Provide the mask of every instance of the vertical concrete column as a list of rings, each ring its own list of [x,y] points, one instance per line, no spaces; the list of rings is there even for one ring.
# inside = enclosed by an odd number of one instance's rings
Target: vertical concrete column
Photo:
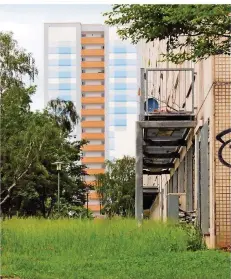
[[[192,167],[193,161],[193,149],[191,146],[190,149],[188,151],[186,158],[186,174],[187,172],[186,181],[186,210],[188,211],[192,211],[194,207],[193,202],[193,176],[192,178],[193,172],[193,165]]]
[[[195,204],[194,208],[196,209],[197,213],[197,218],[199,225],[200,223],[200,213],[201,215],[200,208],[200,188],[199,190],[200,185],[200,181],[199,166],[199,136],[197,133],[195,136],[195,194],[195,199],[194,197]]]
[[[138,221],[138,225],[142,223],[143,215],[143,130],[139,122],[136,122],[136,175],[135,188],[136,186],[135,193],[135,216]]]

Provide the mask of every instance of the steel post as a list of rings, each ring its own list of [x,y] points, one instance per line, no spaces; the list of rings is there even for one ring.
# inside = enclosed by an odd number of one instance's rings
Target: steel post
[[[136,175],[135,188],[136,186],[135,193],[135,216],[138,222],[138,224],[142,224],[143,214],[143,130],[140,125],[139,122],[136,122]]]

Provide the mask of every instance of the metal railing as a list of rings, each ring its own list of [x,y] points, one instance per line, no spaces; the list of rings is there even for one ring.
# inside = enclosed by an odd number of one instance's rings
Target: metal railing
[[[148,69],[141,68],[141,85],[140,112],[141,116],[159,113],[173,113],[171,114],[187,113],[194,114],[194,86],[195,74],[193,68],[153,68],[155,69],[147,68]]]

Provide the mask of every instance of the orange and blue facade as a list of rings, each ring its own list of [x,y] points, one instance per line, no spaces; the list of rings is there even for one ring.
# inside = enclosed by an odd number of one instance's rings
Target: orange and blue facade
[[[87,166],[87,170],[86,183],[94,185],[95,177],[94,175],[105,172],[105,160],[117,158],[126,155],[134,156],[135,152],[135,122],[137,119],[137,93],[138,89],[137,72],[137,60],[135,47],[125,42],[119,41],[114,32],[110,32],[108,27],[103,25],[91,24],[69,23],[46,23],[44,31],[44,64],[45,104],[52,99],[58,98],[73,101],[76,107],[78,113],[81,118],[81,122],[77,125],[71,136],[76,140],[85,139],[89,142],[83,149],[83,154],[82,163]],[[91,191],[89,197],[89,207],[96,215],[100,214],[100,203],[95,191]]]

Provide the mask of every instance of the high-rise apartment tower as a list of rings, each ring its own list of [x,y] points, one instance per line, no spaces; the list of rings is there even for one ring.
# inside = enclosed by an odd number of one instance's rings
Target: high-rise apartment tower
[[[135,122],[137,119],[137,95],[138,89],[137,72],[138,74],[136,47],[127,42],[123,42],[118,38],[114,29],[110,29],[104,25],[94,24],[68,23],[46,23],[44,33],[44,63],[45,83],[44,94],[45,105],[49,100],[58,98],[73,101],[81,118],[81,122],[76,127],[72,134],[76,140],[85,139],[90,143],[84,147],[82,161],[87,167],[88,176],[85,178],[88,183],[94,184],[94,175],[105,172],[105,160],[110,159],[119,158],[125,155],[135,156]],[[89,197],[89,207],[96,215],[100,213],[100,204],[95,192],[91,191]]]

